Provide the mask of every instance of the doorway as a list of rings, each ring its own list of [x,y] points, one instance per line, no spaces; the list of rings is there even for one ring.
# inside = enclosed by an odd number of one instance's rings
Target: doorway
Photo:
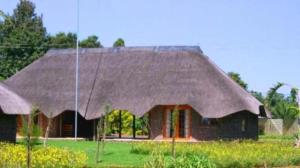
[[[191,112],[189,108],[184,108],[185,106],[181,107],[179,107],[179,112],[177,118],[175,126],[176,126],[174,131],[173,125],[174,119],[173,120],[174,114],[174,108],[167,108],[164,115],[164,124],[163,137],[166,138],[172,138],[173,134],[173,132],[175,132],[175,137],[178,138],[189,138],[190,136],[191,115],[190,117]]]

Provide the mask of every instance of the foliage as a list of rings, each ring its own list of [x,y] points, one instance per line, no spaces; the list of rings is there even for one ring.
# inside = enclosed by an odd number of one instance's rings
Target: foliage
[[[300,165],[300,150],[293,147],[291,143],[284,141],[270,142],[272,141],[266,142],[244,141],[223,142],[222,141],[218,142],[204,142],[192,144],[188,143],[178,143],[176,146],[176,151],[178,155],[207,155],[210,160],[215,163],[217,167],[224,168],[229,168],[234,167],[236,168],[259,167],[267,165],[270,166],[281,166]],[[169,148],[171,144],[167,142],[160,143],[154,142],[145,142],[141,143],[136,143],[132,148],[131,152],[136,153],[144,154],[148,154],[152,152],[154,148],[159,148],[162,153],[166,155],[171,155]]]
[[[127,111],[122,110],[122,116],[121,114],[122,122],[122,133],[127,134],[132,134],[132,127],[133,117],[131,113]],[[108,121],[110,124],[110,132],[113,133],[118,133],[119,127],[119,111],[121,110],[113,110],[108,116]]]
[[[250,91],[251,94],[258,100],[262,103],[266,102],[265,101],[265,98],[261,92],[254,91]]]
[[[166,163],[165,158],[163,154],[164,153],[161,153],[159,149],[155,149],[151,154],[150,159],[144,164],[144,168],[164,168],[166,167]]]
[[[20,0],[17,6],[14,10],[12,15],[8,15],[2,13],[4,21],[0,22],[0,42],[2,46],[0,49],[0,77],[5,78],[9,77],[29,64],[41,56],[48,49],[45,47],[46,41],[46,29],[43,24],[42,16],[38,16],[35,12],[35,6],[32,2]]]
[[[125,41],[121,38],[119,38],[114,42],[113,47],[125,47]]]
[[[64,149],[57,148],[53,147],[48,147],[44,148],[37,148],[33,149],[32,156],[32,163],[31,167],[34,168],[38,168],[42,167],[47,168],[66,167],[81,167],[85,166],[87,158],[86,154],[82,152],[75,152]],[[24,146],[20,145],[8,144],[4,143],[0,143],[0,167],[26,167],[26,150]]]
[[[88,36],[87,39],[85,39],[81,41],[80,42],[80,47],[85,48],[101,48],[103,47],[99,41],[98,42],[98,37],[94,35],[90,36]]]
[[[230,72],[229,71],[228,76],[241,86],[243,88],[247,90],[248,88],[248,84],[242,80],[240,74],[235,72]]]
[[[53,36],[48,36],[48,42],[49,48],[74,48],[76,47],[76,43],[77,35],[74,33],[70,33],[70,32],[66,34],[67,33],[61,32]]]
[[[53,36],[48,36],[48,44],[49,48],[76,48],[77,39],[77,35],[74,33],[67,33],[61,32]],[[94,35],[90,36],[88,36],[87,39],[83,39],[83,40],[79,42],[79,47],[86,48],[99,48],[103,47],[99,41],[98,42],[98,37]]]
[[[288,119],[295,119],[299,116],[300,110],[298,106],[297,99],[298,89],[296,88],[292,88],[289,96],[285,97],[284,95],[277,92],[278,90],[286,84],[278,82],[278,83],[273,86],[268,92],[265,100],[265,104],[268,109],[272,112],[272,116],[275,118]]]
[[[207,155],[203,154],[188,154],[186,155],[182,155],[173,160],[168,166],[170,168],[216,168],[216,167],[215,163],[210,160]]]
[[[48,49],[53,48],[76,48],[76,41],[77,37],[75,33],[64,33],[62,32],[55,35],[54,36],[48,35],[46,29],[43,24],[43,20],[42,16],[37,15],[35,11],[35,5],[31,1],[25,0],[20,0],[17,6],[14,10],[12,15],[6,14],[0,10],[0,45],[1,43],[0,52],[0,80],[4,80],[13,75],[43,55]],[[79,44],[80,47],[89,48],[95,48],[102,47],[101,43],[98,40],[98,36],[92,35],[87,38],[82,40]]]
[[[133,134],[132,133],[133,115],[128,111],[122,110],[122,116],[121,114],[122,122],[122,134],[129,135]],[[107,132],[113,134],[118,133],[119,129],[119,114],[120,110],[113,110],[112,112],[108,114],[108,123],[109,123]],[[140,118],[136,118],[136,124],[135,122],[136,130],[136,134],[139,135],[146,135],[148,132],[147,126],[148,122],[148,116],[146,115]]]
[[[31,145],[29,146],[32,147],[39,141],[39,137],[41,134],[41,130],[37,124],[36,125],[35,121],[38,116],[38,111],[35,107],[28,116],[23,115],[22,118],[22,120],[21,135],[25,137],[22,139],[24,144],[27,146],[27,145]]]
[[[272,114],[273,118],[278,118],[286,120],[292,119],[296,119],[299,115],[300,112],[298,108],[293,105],[283,101],[279,102],[272,108]]]

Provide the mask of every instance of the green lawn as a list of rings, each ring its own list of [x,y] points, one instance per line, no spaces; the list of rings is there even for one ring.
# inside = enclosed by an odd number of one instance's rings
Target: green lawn
[[[90,167],[143,167],[143,163],[147,160],[147,155],[136,154],[130,153],[131,145],[130,143],[122,142],[107,142],[105,145],[105,151],[100,163],[96,164],[95,162],[95,158],[97,143],[92,141],[77,141],[77,142],[70,140],[49,140],[48,143],[49,146],[53,146],[61,148],[67,148],[71,150],[76,150],[84,151],[87,153],[88,159],[87,166]]]
[[[78,141],[76,142],[72,140],[49,140],[47,145],[62,148],[66,148],[70,150],[79,151],[85,151],[88,157],[87,166],[90,167],[143,167],[144,163],[151,157],[147,154],[143,154],[135,153],[130,152],[133,146],[133,143],[123,142],[106,142],[105,151],[103,156],[101,156],[101,162],[97,164],[95,162],[95,158],[97,143],[93,141]],[[293,137],[289,137],[267,136],[261,136],[258,142],[282,143],[286,143],[290,145],[287,145],[292,147],[293,141]]]

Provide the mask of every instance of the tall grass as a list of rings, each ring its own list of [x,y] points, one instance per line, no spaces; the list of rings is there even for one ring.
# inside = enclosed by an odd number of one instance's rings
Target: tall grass
[[[300,165],[300,149],[295,149],[290,142],[283,141],[277,142],[267,142],[245,141],[241,141],[225,142],[221,141],[219,142],[214,142],[190,143],[178,143],[176,146],[176,151],[178,155],[196,155],[194,156],[206,154],[215,164],[216,162],[217,167],[224,168],[229,168],[234,167],[239,168],[271,166],[285,166]],[[170,148],[171,144],[167,142],[145,142],[134,144],[131,150],[132,153],[143,154],[150,154],[153,150],[157,148],[165,155],[171,155]]]

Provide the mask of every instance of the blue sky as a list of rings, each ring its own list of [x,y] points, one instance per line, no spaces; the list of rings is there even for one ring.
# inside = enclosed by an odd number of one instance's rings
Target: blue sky
[[[97,35],[104,46],[111,46],[117,38],[122,37],[125,41],[127,46],[180,45],[199,45],[205,53],[225,71],[234,71],[240,73],[242,77],[249,85],[250,89],[257,90],[265,93],[272,85],[279,81],[288,83],[300,87],[300,0],[294,0],[216,0],[209,0],[203,1],[193,0],[86,0],[80,0],[80,30],[79,37],[83,38],[93,34]],[[59,32],[76,32],[76,0],[34,0],[38,14],[43,14],[44,22],[48,32],[52,34]],[[0,9],[7,13],[11,13],[19,0],[0,0]],[[287,88],[281,91],[286,92]]]

